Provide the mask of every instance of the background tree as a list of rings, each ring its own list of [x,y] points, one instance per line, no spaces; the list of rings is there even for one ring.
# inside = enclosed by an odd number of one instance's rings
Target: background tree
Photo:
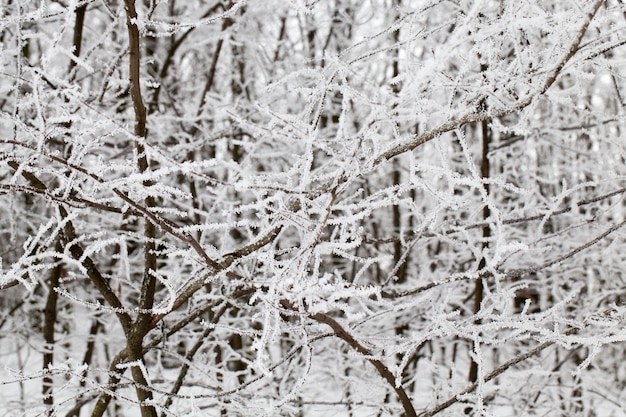
[[[624,172],[622,73],[625,15],[621,0],[567,1],[423,1],[411,0],[284,2],[126,0],[122,1],[8,1],[2,11],[0,89],[0,214],[2,391],[0,401],[11,414],[62,416],[288,415],[292,416],[347,415],[603,415],[622,413],[624,317],[622,263]]]

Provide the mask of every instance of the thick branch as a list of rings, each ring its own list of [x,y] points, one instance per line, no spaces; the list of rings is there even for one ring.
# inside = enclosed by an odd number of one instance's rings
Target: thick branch
[[[147,137],[146,124],[146,109],[144,105],[141,91],[140,74],[140,36],[137,24],[137,14],[134,0],[125,0],[126,22],[129,38],[129,70],[130,92],[135,115],[135,135],[141,138]],[[141,151],[139,157],[140,161],[145,163],[145,156]],[[143,148],[141,144],[138,145]]]
[[[102,417],[106,411],[120,380],[121,375],[124,371],[124,368],[117,367],[126,360],[128,356],[128,352],[124,349],[115,356],[109,367],[109,380],[106,387],[100,395],[93,410],[92,409],[91,417]]]

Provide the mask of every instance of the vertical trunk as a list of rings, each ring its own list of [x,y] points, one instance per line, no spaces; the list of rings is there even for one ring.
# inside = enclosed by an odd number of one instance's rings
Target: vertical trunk
[[[147,377],[143,371],[145,368],[138,366],[131,366],[131,372],[132,378],[135,383],[135,387],[137,398],[139,402],[141,413],[141,417],[158,417],[154,406],[147,404],[152,401],[153,398]],[[129,356],[129,361],[143,363],[143,339],[146,334],[138,330],[132,331],[127,343]]]
[[[75,9],[75,21],[73,35],[73,56],[79,57],[81,52],[83,31],[87,4],[83,4]],[[72,70],[76,67],[76,62],[72,59],[69,64],[68,73],[71,75]]]
[[[49,368],[54,362],[54,355],[55,333],[54,329],[57,318],[57,305],[58,295],[55,289],[59,287],[59,282],[63,266],[60,262],[53,270],[51,275],[48,295],[44,312],[44,319],[43,336],[46,344],[44,349],[43,360],[43,370]],[[87,5],[85,4],[75,9],[75,21],[73,35],[73,55],[79,57],[82,44],[82,36],[84,24],[84,19]],[[53,377],[46,373],[43,378],[43,384],[42,391],[44,404],[48,407],[47,412],[49,416],[54,414],[52,407],[54,403],[53,390]],[[72,71],[76,66],[75,60],[70,60],[67,73],[71,76]],[[63,248],[60,242],[56,242],[56,252],[62,252]],[[65,127],[69,130],[71,123],[67,123]]]
[[[489,178],[490,172],[490,164],[488,152],[491,139],[491,131],[487,121],[483,121],[480,126],[481,140],[481,161],[480,172],[483,179]],[[485,225],[482,229],[482,250],[488,248],[491,235],[491,229],[488,223],[490,215],[490,211],[489,206],[485,203],[482,210],[482,219]],[[484,294],[484,284],[482,278],[475,281],[473,310],[474,314],[479,313]],[[469,381],[473,383],[477,381],[478,377],[478,364],[472,360],[469,372]],[[488,196],[490,192],[489,183],[483,182],[484,193]],[[486,265],[486,260],[483,256],[479,263],[479,270],[482,270]],[[483,101],[482,106],[484,111],[487,111],[486,104]],[[485,71],[487,66],[481,65],[481,71]],[[477,325],[481,323],[481,319],[476,319],[475,322]]]
[[[128,359],[132,362],[143,363],[143,340],[149,328],[156,287],[156,273],[157,265],[155,236],[156,238],[156,226],[145,218],[144,233],[144,271],[139,302],[139,312],[127,337],[127,343]],[[138,18],[134,0],[125,0],[126,20],[129,39],[129,74],[130,90],[135,116],[135,125],[134,132],[137,137],[135,144],[137,153],[137,161],[139,172],[144,173],[150,170],[148,159],[145,150],[144,141],[147,136],[147,114],[141,91],[140,50],[140,36],[138,27],[136,22]],[[142,367],[132,366],[131,373],[134,381],[142,417],[157,417],[155,407],[146,403],[152,401],[152,393]],[[155,197],[149,195],[145,200],[145,204],[148,209],[156,205]],[[151,180],[144,180],[144,186],[148,189],[153,185]]]
[[[406,283],[407,279],[407,267],[409,260],[409,255],[404,253],[406,249],[403,245],[403,232],[402,209],[399,202],[392,206],[392,219],[394,238],[393,251],[394,267],[397,283],[402,284]],[[400,42],[400,31],[397,29],[392,32],[393,43],[398,49],[392,59],[392,80],[397,78],[400,74],[400,68],[399,64],[400,58],[400,52],[399,48]],[[394,159],[393,163],[392,180],[393,185],[400,186],[402,179],[402,166],[398,159]],[[409,328],[409,323],[399,323],[395,328],[395,334],[401,338]],[[397,11],[391,16],[394,21],[399,18],[398,10],[402,7],[402,0],[392,0],[392,9]],[[401,84],[395,79],[391,86],[392,90],[396,96],[400,94],[401,90]],[[403,359],[401,354],[398,354],[396,359],[400,364]]]
[[[396,267],[396,276],[399,284],[406,282],[406,266],[409,259],[403,258],[403,250],[401,234],[402,232],[402,212],[399,204],[394,204],[392,210],[392,216],[393,230],[397,237],[394,243],[393,254]],[[392,79],[396,79],[400,75],[399,60],[399,48],[392,58],[392,70],[391,75]],[[399,185],[401,181],[401,166],[395,159],[393,163],[394,168],[392,175],[392,181],[394,185]],[[400,41],[400,32],[397,28],[392,34],[394,45],[399,45]],[[391,86],[392,90],[396,95],[400,93],[401,87],[398,82],[393,82]],[[402,5],[402,0],[392,0],[392,10],[398,10]],[[394,21],[399,17],[397,12],[391,17]]]
[[[62,264],[60,263],[52,270],[49,281],[49,288],[44,313],[43,336],[45,342],[43,356],[43,364],[44,374],[42,384],[42,388],[43,402],[47,409],[47,415],[51,417],[54,413],[52,408],[54,404],[53,389],[53,377],[47,370],[53,365],[54,361],[55,331],[55,324],[57,320],[57,304],[58,296],[56,289],[59,285],[60,277],[62,273]],[[56,243],[56,250],[60,252],[60,243]]]

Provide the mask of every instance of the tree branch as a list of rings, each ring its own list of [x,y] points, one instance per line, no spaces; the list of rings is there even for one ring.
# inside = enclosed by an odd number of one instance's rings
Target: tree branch
[[[504,116],[522,110],[531,104],[536,98],[541,96],[551,87],[558,77],[565,66],[576,53],[581,42],[591,22],[604,0],[596,0],[590,12],[586,15],[583,23],[577,32],[577,34],[566,53],[548,75],[545,81],[536,93],[528,97],[512,107],[492,112],[479,112],[466,114],[457,119],[446,122],[435,128],[416,136],[409,140],[395,145],[374,158],[373,163],[374,167],[405,152],[411,151],[418,147],[442,134],[453,130],[467,124],[486,121]]]
[[[372,352],[360,343],[333,318],[323,313],[304,313],[311,319],[329,326],[338,337],[348,344],[351,348],[365,357],[375,368],[381,377],[383,377],[396,393],[404,409],[404,417],[417,417],[415,410],[409,397],[404,389],[401,385],[396,385],[395,377],[385,364],[381,361],[373,357]],[[292,303],[287,300],[280,300],[282,306],[297,313],[298,309]]]
[[[482,378],[482,383],[488,382],[500,375],[513,366],[537,354],[556,343],[556,341],[547,341],[531,350],[508,361],[494,369]],[[475,390],[479,386],[478,382],[470,385],[466,389],[450,398],[444,402],[425,412],[419,414],[419,417],[431,417],[460,401],[459,399]],[[577,333],[579,329],[573,328],[564,333],[564,335],[571,335]]]

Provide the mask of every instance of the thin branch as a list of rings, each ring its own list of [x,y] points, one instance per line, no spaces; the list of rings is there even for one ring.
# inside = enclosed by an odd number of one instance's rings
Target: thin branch
[[[607,228],[603,233],[562,255],[538,265],[526,268],[506,271],[501,274],[503,279],[511,279],[518,278],[526,274],[535,273],[554,265],[565,261],[580,252],[596,244],[608,236],[626,225],[626,220]],[[434,287],[454,282],[487,278],[493,275],[492,271],[484,270],[474,272],[470,272],[452,276],[446,279],[435,281],[419,287],[410,290],[395,292],[391,291],[381,291],[382,298],[388,298],[392,299],[414,295],[428,290]]]
[[[485,383],[490,381],[503,373],[513,366],[534,356],[557,342],[555,341],[547,341],[525,353],[517,356],[494,369],[483,377],[481,383]],[[479,384],[478,382],[470,385],[466,389],[450,398],[444,402],[425,412],[419,414],[419,417],[431,417],[448,408],[454,404],[461,401],[460,398],[475,391]],[[579,329],[573,328],[564,333],[565,336],[577,333]]]
[[[580,245],[563,255],[548,261],[542,264],[533,267],[510,271],[506,273],[506,277],[515,278],[528,273],[535,273],[539,271],[562,262],[572,257],[578,253],[594,245],[613,233],[626,225],[626,220],[612,226],[596,237],[595,238]]]
[[[597,196],[592,197],[578,201],[568,207],[546,213],[521,217],[502,219],[501,222],[504,225],[511,225],[541,220],[546,220],[547,216],[552,217],[570,212],[573,207],[581,207],[602,201],[614,196],[626,193],[626,186],[616,190]],[[426,233],[422,231],[410,231],[401,238],[375,238],[365,237],[364,242],[371,244],[377,244],[392,243],[399,240],[404,241],[409,240],[419,235],[422,238],[430,238],[438,236],[436,233]],[[451,225],[459,228],[457,229],[442,231],[441,235],[447,236],[461,231],[465,231],[484,227],[489,224],[482,222],[474,223],[461,227],[458,225]]]
[[[161,228],[170,235],[189,245],[199,255],[214,274],[224,271],[229,265],[225,265],[221,264],[209,257],[201,244],[188,233],[179,231],[180,226],[173,221],[160,216],[152,212],[148,208],[132,199],[126,194],[116,188],[111,188],[111,191],[141,215],[148,220]],[[40,154],[50,160],[61,164],[71,169],[81,173],[87,176],[101,184],[106,184],[105,180],[97,175],[90,172],[85,168],[71,163],[64,158],[41,151]],[[28,149],[37,150],[26,144],[16,141],[4,139],[0,141],[24,147]],[[238,279],[241,277],[231,271],[226,271],[226,276],[232,279]],[[33,174],[25,171],[24,176]],[[44,188],[45,185],[39,181]]]
[[[125,332],[130,331],[131,318],[122,304],[99,271],[92,259],[88,256],[84,256],[84,250],[77,242],[77,236],[73,225],[66,210],[63,206],[59,206],[59,212],[65,223],[63,231],[64,235],[64,245],[69,251],[73,258],[82,263],[87,272],[88,277],[95,287],[114,310]],[[22,176],[29,181],[34,188],[42,192],[47,193],[47,187],[36,175],[23,168],[13,161],[8,162],[10,167],[21,173]]]
[[[181,36],[172,43],[163,62],[163,65],[159,73],[159,77],[161,81],[155,90],[149,106],[151,111],[151,112],[156,111],[158,106],[159,96],[162,89],[163,81],[167,76],[175,54],[179,48],[187,38],[198,26],[193,26],[185,31]],[[223,2],[218,2],[210,7],[201,17],[202,20],[207,18],[221,8],[223,12],[228,12]],[[226,13],[221,16],[225,19],[230,19]]]
[[[181,367],[177,378],[172,388],[168,397],[163,406],[164,411],[162,412],[161,417],[166,417],[166,409],[172,404],[174,396],[178,394],[183,385],[184,380],[190,367],[191,362],[198,351],[206,341],[208,336],[213,332],[214,328],[215,327],[207,325],[203,332],[198,337],[195,343],[187,352],[184,358],[184,362]],[[215,313],[211,319],[211,324],[217,324],[220,319],[224,314],[232,305],[229,303],[225,303],[218,312]]]
[[[133,209],[123,211],[121,208],[115,207],[80,197],[78,197],[75,193],[71,192],[67,195],[60,196],[56,194],[51,193],[46,189],[44,190],[34,187],[16,184],[0,184],[0,190],[13,193],[20,192],[38,196],[43,198],[48,201],[66,205],[70,207],[79,209],[92,208],[96,210],[112,213],[139,216],[142,214]]]
[[[396,380],[393,374],[383,362],[373,356],[371,351],[358,341],[333,318],[323,313],[304,313],[312,320],[325,324],[331,328],[336,335],[350,346],[354,350],[362,355],[374,366],[381,377],[383,377],[396,393],[404,409],[404,417],[417,417],[416,412],[408,395],[402,386],[396,384]],[[281,305],[290,310],[298,312],[298,309],[292,303],[287,300],[281,300]]]
[[[553,84],[561,73],[563,69],[576,53],[581,42],[591,22],[604,0],[596,0],[590,12],[586,15],[583,23],[578,31],[576,36],[566,53],[549,74],[539,90],[514,106],[496,111],[492,112],[482,112],[470,113],[462,116],[457,119],[446,122],[435,128],[414,137],[407,141],[395,145],[374,158],[373,165],[375,167],[383,162],[401,154],[410,151],[439,136],[444,133],[449,132],[466,124],[470,124],[489,120],[505,116],[512,113],[522,110],[534,102],[536,98],[542,96]]]
[[[59,206],[60,217],[66,222],[63,230],[64,238],[64,246],[70,253],[75,260],[81,262],[87,273],[88,277],[102,296],[114,310],[126,335],[131,329],[132,320],[126,309],[109,285],[108,281],[102,276],[94,261],[88,256],[84,256],[84,250],[78,242],[78,237],[71,221],[69,219],[69,215],[63,206]]]

